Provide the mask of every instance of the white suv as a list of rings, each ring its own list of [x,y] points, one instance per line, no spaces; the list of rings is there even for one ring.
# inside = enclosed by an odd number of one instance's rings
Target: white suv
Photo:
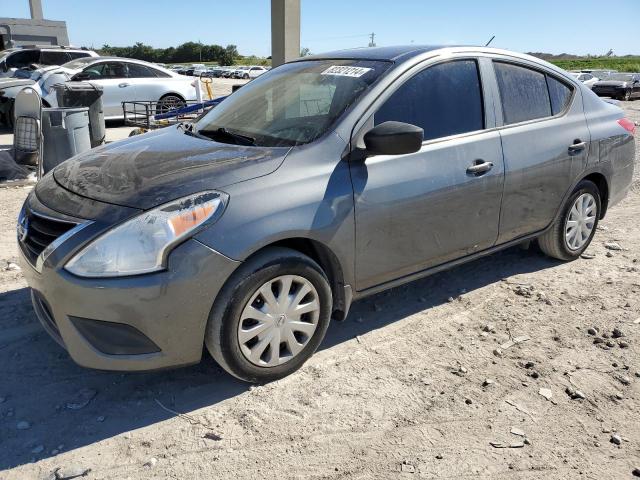
[[[76,59],[86,57],[98,57],[96,52],[89,50],[58,46],[34,46],[32,47],[23,47],[8,49],[0,52],[0,77],[12,77],[17,70],[30,69],[35,69],[42,66],[61,65]]]
[[[268,71],[266,67],[260,66],[242,66],[233,72],[233,76],[236,78],[248,79],[252,79],[257,77]]]

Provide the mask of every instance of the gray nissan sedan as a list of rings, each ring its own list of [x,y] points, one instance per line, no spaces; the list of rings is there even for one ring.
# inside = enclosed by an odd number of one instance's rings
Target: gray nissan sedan
[[[147,370],[197,363],[205,347],[223,368],[242,380],[265,383],[297,370],[320,345],[331,319],[345,319],[352,301],[534,238],[544,253],[566,262],[577,258],[588,246],[605,211],[621,200],[630,187],[634,165],[634,124],[625,118],[621,109],[603,101],[562,69],[528,56],[491,48],[411,46],[359,49],[306,57],[275,68],[234,93],[194,123],[177,125],[91,150],[67,161],[45,176],[26,200],[18,221],[18,239],[35,310],[46,331],[82,366],[114,370]]]

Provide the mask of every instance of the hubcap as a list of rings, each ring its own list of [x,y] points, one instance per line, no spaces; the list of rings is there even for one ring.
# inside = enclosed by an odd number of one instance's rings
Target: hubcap
[[[163,98],[158,102],[158,109],[160,113],[165,113],[171,110],[184,106],[182,99],[176,96],[171,95]]]
[[[316,329],[320,313],[319,297],[313,284],[305,278],[294,275],[285,275],[269,280],[256,291],[243,309],[238,327],[238,339],[242,353],[248,361],[258,366],[271,367],[285,363],[300,353],[313,336]]]
[[[597,207],[595,198],[590,193],[586,193],[579,196],[574,203],[568,215],[565,227],[565,239],[567,246],[570,250],[578,250],[586,244],[590,237],[595,225],[597,212]]]

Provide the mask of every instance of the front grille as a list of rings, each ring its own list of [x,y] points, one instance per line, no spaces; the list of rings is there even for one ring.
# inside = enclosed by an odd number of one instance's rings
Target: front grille
[[[35,265],[38,257],[42,251],[59,237],[77,225],[76,223],[57,219],[34,212],[25,207],[23,214],[20,219],[20,223],[18,227],[18,242],[26,256],[32,265]]]

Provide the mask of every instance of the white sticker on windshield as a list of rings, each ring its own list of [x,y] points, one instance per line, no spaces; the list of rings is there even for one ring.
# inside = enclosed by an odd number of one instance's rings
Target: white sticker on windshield
[[[351,66],[339,66],[335,65],[328,68],[320,74],[325,75],[331,75],[351,77],[357,78],[362,76],[368,72],[372,70],[372,68],[359,67]]]

